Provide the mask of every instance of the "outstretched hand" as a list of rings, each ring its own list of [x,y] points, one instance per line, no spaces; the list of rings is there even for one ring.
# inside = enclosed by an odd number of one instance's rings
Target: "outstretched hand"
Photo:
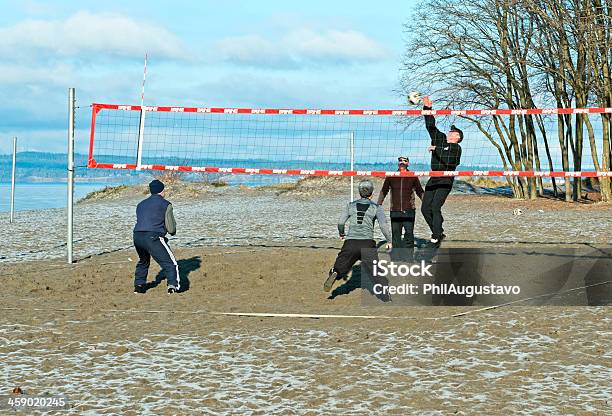
[[[423,96],[422,99],[423,105],[428,107],[432,107],[432,102],[429,96]]]

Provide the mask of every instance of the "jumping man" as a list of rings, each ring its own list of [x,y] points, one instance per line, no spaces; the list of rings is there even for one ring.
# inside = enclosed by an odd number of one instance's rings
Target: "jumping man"
[[[463,132],[453,125],[447,134],[442,133],[435,125],[435,118],[431,115],[425,115],[425,124],[431,138],[431,145],[427,148],[431,155],[431,171],[454,171],[460,163],[461,153],[461,148],[459,144],[463,139]],[[454,177],[430,177],[426,185],[421,207],[422,213],[432,232],[430,247],[439,247],[441,242],[445,238],[443,227],[443,218],[441,209],[453,187]],[[429,96],[423,97],[424,110],[432,110],[432,102]]]
[[[411,260],[413,256],[414,246],[415,202],[415,192],[421,200],[423,197],[423,189],[418,178],[414,177],[387,177],[384,182],[377,201],[378,205],[382,205],[389,190],[391,191],[391,200],[390,213],[392,236],[392,244],[395,250],[404,248],[408,249],[406,260]],[[408,171],[409,163],[409,158],[401,155],[398,159],[398,171],[404,172]],[[398,258],[392,251],[392,257],[396,259]]]
[[[139,260],[135,269],[134,293],[145,293],[147,289],[147,277],[151,256],[160,265],[167,279],[167,291],[169,295],[180,291],[180,282],[178,264],[168,245],[166,234],[176,235],[176,225],[173,213],[172,204],[164,198],[164,184],[158,180],[153,180],[149,185],[151,196],[139,203],[136,210],[137,222],[134,228],[133,238],[135,247],[139,256]]]
[[[345,240],[333,267],[330,271],[327,279],[324,284],[324,290],[329,292],[336,280],[344,279],[357,261],[361,260],[362,264],[368,271],[369,276],[373,276],[373,261],[377,260],[376,243],[373,237],[375,220],[378,220],[379,226],[388,243],[391,238],[383,208],[371,200],[374,189],[373,183],[369,180],[363,180],[358,185],[358,190],[361,198],[349,203],[342,214],[338,222],[338,229],[340,238]],[[345,223],[349,221],[349,231],[345,234]],[[387,243],[387,249],[391,249],[391,244]]]

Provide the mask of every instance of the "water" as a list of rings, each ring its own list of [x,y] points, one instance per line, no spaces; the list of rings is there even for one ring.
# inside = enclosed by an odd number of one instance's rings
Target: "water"
[[[67,206],[67,183],[31,183],[17,182],[15,188],[15,211],[47,209],[50,208],[61,208]],[[90,192],[102,189],[107,186],[112,186],[116,184],[98,183],[75,183],[75,191],[74,195],[75,201],[85,196]],[[0,212],[8,212],[10,209],[10,201],[11,183],[0,183]]]

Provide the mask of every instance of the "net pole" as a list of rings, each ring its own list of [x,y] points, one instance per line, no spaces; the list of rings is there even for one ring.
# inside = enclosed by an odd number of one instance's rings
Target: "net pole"
[[[144,62],[143,78],[142,82],[141,91],[141,107],[145,106],[144,105],[144,104],[145,84],[146,80],[147,67],[148,53],[145,53]]]
[[[12,167],[11,185],[10,208],[10,217],[9,222],[12,223],[14,222],[14,198],[15,190],[16,168],[16,164],[17,142],[17,137],[13,137],[13,142]]]
[[[351,132],[350,137],[350,170],[354,172],[354,132]],[[350,176],[350,201],[351,203],[354,199],[354,176]]]
[[[137,151],[137,163],[136,170],[140,170],[142,162],[142,148],[144,136],[145,109],[144,104],[145,85],[147,70],[148,53],[145,53],[144,64],[143,77],[141,91],[141,110],[140,119],[138,140]]]
[[[67,166],[67,262],[72,265],[73,261],[73,208],[74,186],[74,131],[75,109],[75,88],[69,88],[68,111],[69,111],[68,130],[68,152],[67,157],[68,161]]]
[[[138,137],[137,154],[137,159],[136,170],[141,170],[142,160],[142,156],[144,137],[144,133],[145,117],[146,111],[144,106],[141,107],[140,120]]]

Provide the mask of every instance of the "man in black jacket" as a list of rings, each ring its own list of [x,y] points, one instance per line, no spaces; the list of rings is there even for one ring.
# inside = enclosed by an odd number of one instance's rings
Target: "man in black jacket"
[[[139,256],[139,260],[136,266],[134,285],[134,293],[145,293],[147,289],[146,281],[151,257],[160,265],[166,276],[168,295],[180,291],[180,281],[178,265],[174,255],[168,245],[166,234],[176,235],[176,225],[173,213],[172,204],[164,198],[164,184],[158,180],[153,180],[149,185],[151,196],[139,203],[136,209],[137,220],[133,233],[134,245]]]
[[[460,163],[461,153],[461,148],[459,144],[463,139],[463,132],[453,125],[447,134],[442,133],[435,125],[435,118],[431,115],[425,115],[425,122],[427,130],[431,138],[431,145],[427,148],[431,155],[431,171],[454,171]],[[454,176],[445,176],[443,177],[430,177],[426,185],[421,208],[422,213],[432,232],[431,240],[429,244],[432,247],[439,247],[441,242],[445,238],[443,227],[443,218],[441,209],[453,187]],[[432,110],[432,102],[429,96],[423,97],[424,110]]]

